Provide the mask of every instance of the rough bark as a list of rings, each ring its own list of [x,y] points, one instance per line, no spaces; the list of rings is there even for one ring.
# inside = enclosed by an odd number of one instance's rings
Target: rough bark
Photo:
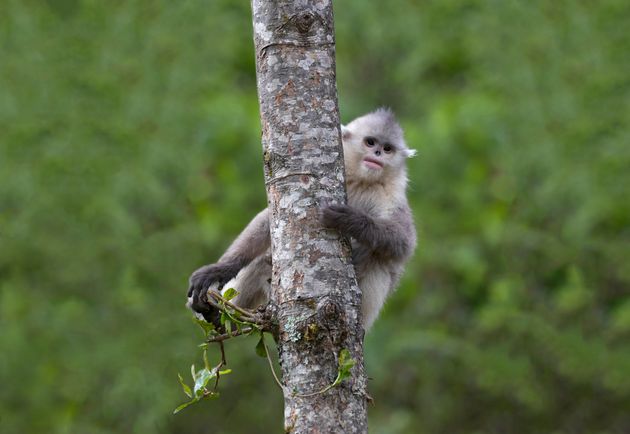
[[[318,208],[325,203],[343,203],[346,199],[335,73],[335,55],[332,0],[252,0],[252,7],[266,184],[271,218],[272,257],[273,261],[272,288],[279,326],[279,353],[285,396],[285,433],[367,433],[366,382],[363,369],[363,331],[360,319],[361,296],[354,274],[349,243],[334,232],[323,229],[318,220]],[[338,354],[346,347],[357,363],[349,380],[323,393],[317,393],[333,382],[337,374]]]

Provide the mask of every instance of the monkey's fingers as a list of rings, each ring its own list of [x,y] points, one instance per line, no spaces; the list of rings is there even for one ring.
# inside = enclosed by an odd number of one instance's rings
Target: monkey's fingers
[[[338,228],[348,214],[346,207],[342,205],[333,205],[321,209],[320,216],[320,221],[324,227],[331,228]]]
[[[216,271],[216,267],[212,266],[204,266],[194,272],[189,279],[188,297],[191,297],[195,291],[201,291],[210,287],[215,281],[219,281],[220,277]]]
[[[197,312],[202,314],[210,310],[211,308],[206,299],[202,291],[194,290],[191,296],[190,305],[191,309]]]
[[[207,290],[194,290],[189,303],[189,307],[195,312],[201,314],[206,322],[214,324],[217,330],[220,330],[221,325],[220,320],[221,313],[217,308],[209,304],[207,300]]]

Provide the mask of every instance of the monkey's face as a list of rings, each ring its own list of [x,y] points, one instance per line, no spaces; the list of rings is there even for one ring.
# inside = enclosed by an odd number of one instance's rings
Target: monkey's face
[[[374,176],[387,171],[393,166],[397,166],[396,154],[397,148],[385,139],[371,136],[367,136],[362,139],[363,151],[362,167],[367,169],[366,175]]]
[[[405,159],[413,153],[405,146],[399,126],[395,123],[395,128],[389,123],[384,123],[382,117],[369,114],[355,120],[346,127],[342,127],[342,134],[346,172],[349,181],[374,182],[386,182],[396,176],[405,176]]]

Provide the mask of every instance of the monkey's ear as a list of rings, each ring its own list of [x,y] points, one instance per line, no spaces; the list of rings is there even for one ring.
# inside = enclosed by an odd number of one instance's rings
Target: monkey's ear
[[[418,152],[414,149],[405,149],[404,154],[407,158],[411,158],[415,156],[417,153]]]
[[[352,135],[350,131],[346,126],[342,125],[341,126],[341,132],[342,140],[346,140],[350,138]]]

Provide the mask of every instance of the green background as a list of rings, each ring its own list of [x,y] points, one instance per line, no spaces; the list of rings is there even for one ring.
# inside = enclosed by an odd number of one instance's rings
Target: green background
[[[384,104],[395,110],[418,157],[409,161],[410,197],[420,235],[419,247],[401,285],[366,339],[366,359],[374,405],[369,407],[371,433],[621,434],[630,432],[630,37],[630,2],[625,0],[573,1],[458,0],[340,1],[336,2],[337,66],[341,114],[344,122]],[[176,379],[178,371],[188,377],[190,363],[200,363],[201,333],[184,307],[188,276],[196,267],[213,261],[265,202],[249,2],[230,0],[159,1],[155,0],[0,0],[0,433],[268,433],[282,431],[282,399],[263,359],[254,355],[255,339],[227,343],[229,365],[235,372],[221,383],[222,397],[172,415],[172,410],[185,399]]]

